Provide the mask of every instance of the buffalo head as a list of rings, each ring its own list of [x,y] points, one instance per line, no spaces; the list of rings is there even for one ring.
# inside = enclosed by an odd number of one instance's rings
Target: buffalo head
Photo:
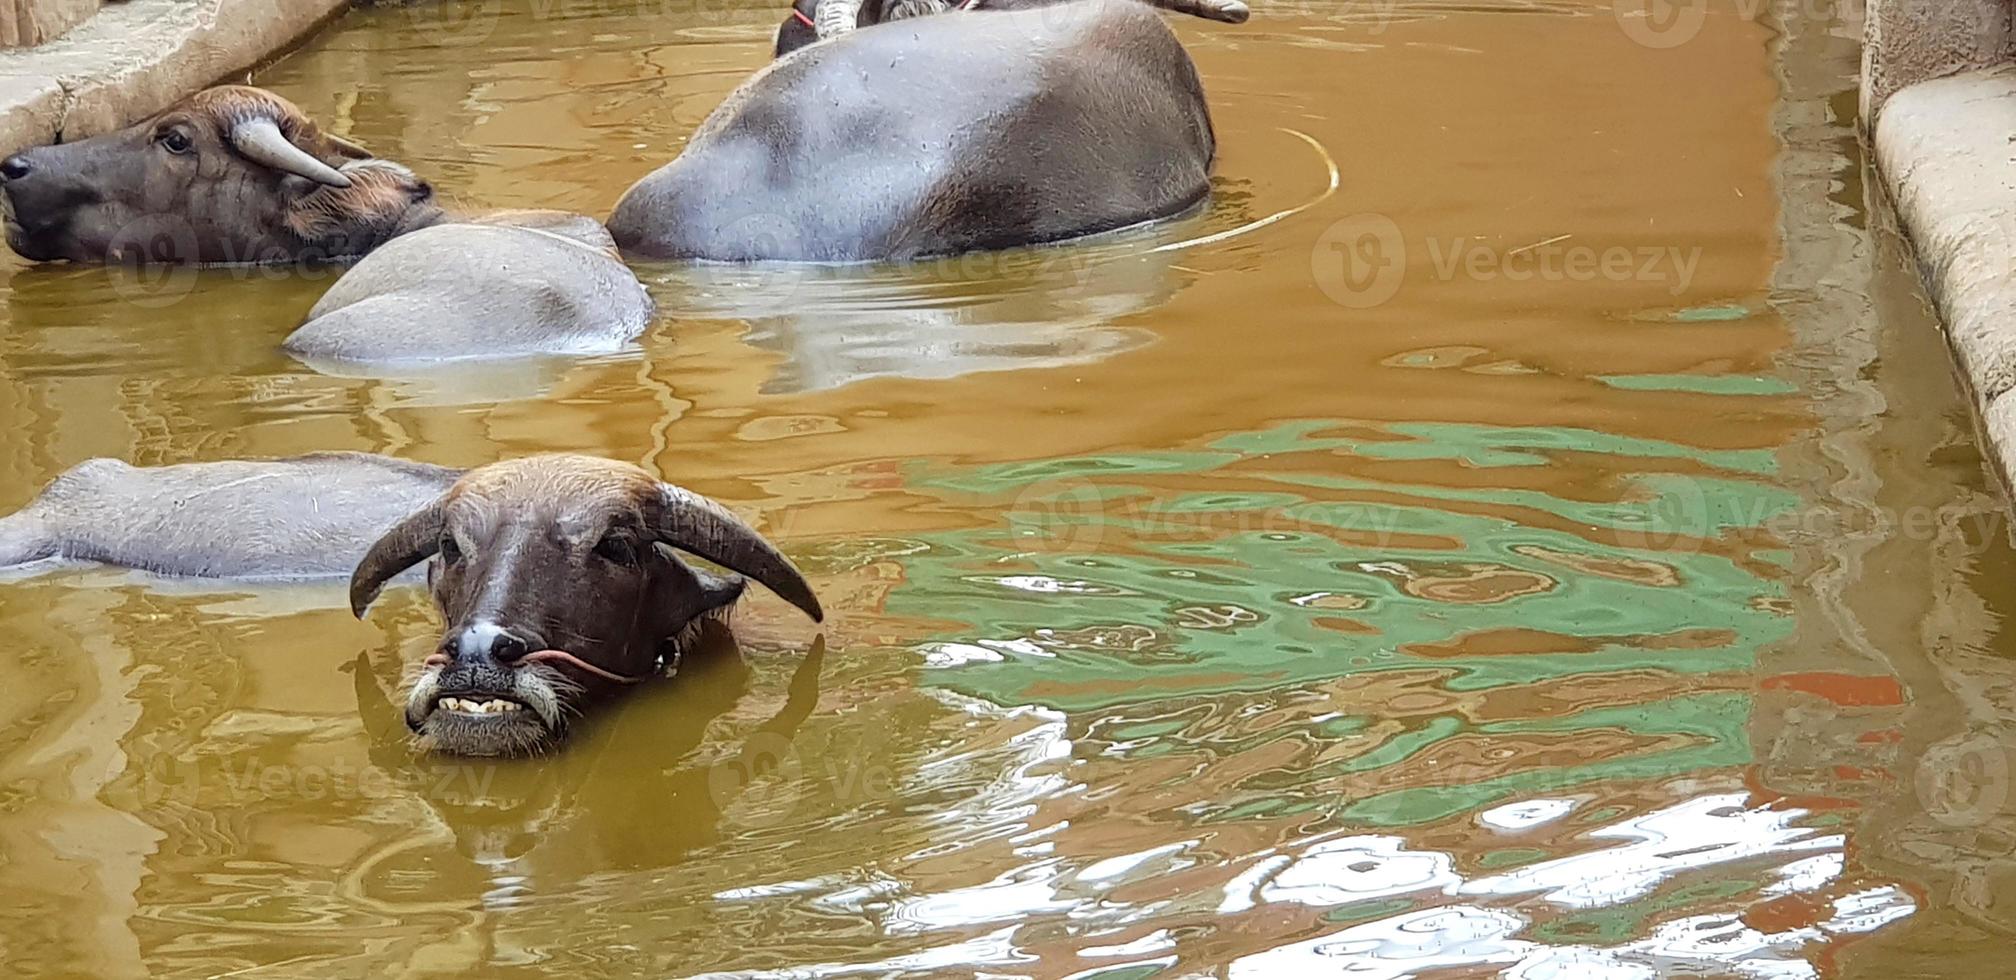
[[[863,27],[910,18],[954,11],[996,11],[1045,6],[1071,0],[795,0],[791,12],[778,29],[773,54],[777,58],[817,41],[833,37]],[[1244,0],[1140,0],[1150,6],[1226,23],[1244,23],[1251,13]]]
[[[241,264],[355,257],[402,232],[440,219],[429,186],[401,165],[372,158],[365,149],[324,132],[289,101],[260,89],[225,85],[199,92],[143,122],[112,133],[27,150],[0,161],[0,185],[7,207],[6,240],[17,253],[36,261]]]
[[[650,676],[708,621],[723,616],[744,590],[744,580],[691,567],[672,552],[685,551],[757,580],[818,621],[824,616],[811,588],[790,562],[740,519],[713,501],[661,482],[634,466],[583,456],[547,455],[502,462],[472,470],[435,501],[395,525],[367,552],[350,581],[351,607],[360,618],[388,579],[430,557],[429,583],[444,626],[441,642],[407,696],[405,723],[431,749],[459,755],[527,754],[549,748],[564,736],[569,721],[591,698]]]

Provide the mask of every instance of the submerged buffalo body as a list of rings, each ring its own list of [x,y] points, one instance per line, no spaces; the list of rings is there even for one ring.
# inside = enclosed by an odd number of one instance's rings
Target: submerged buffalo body
[[[286,351],[309,361],[423,361],[613,351],[643,332],[653,317],[653,303],[634,275],[616,258],[606,230],[588,218],[577,218],[582,227],[543,228],[475,222],[432,226],[395,239],[364,258],[319,299],[305,323],[282,344]],[[416,330],[386,329],[395,324],[413,324]]]
[[[53,559],[101,562],[174,576],[260,580],[347,576],[377,536],[454,483],[461,471],[362,453],[330,452],[277,460],[207,462],[140,468],[112,459],[87,460],[61,475],[24,509],[0,519],[0,568]]]
[[[496,356],[617,347],[642,332],[652,305],[598,223],[584,216],[538,210],[461,218],[441,208],[430,185],[405,167],[325,132],[286,99],[257,88],[225,86],[199,92],[158,115],[120,131],[24,151],[0,162],[0,197],[5,197],[7,243],[28,260],[148,264],[258,264],[363,260],[330,290],[341,302],[318,305],[316,320],[343,307],[350,311],[309,327],[290,347],[308,356],[353,360]],[[588,245],[554,259],[568,238]]]
[[[1190,57],[1153,8],[1126,0],[1080,0],[1032,9],[923,17],[845,34],[777,59],[737,89],[701,126],[678,158],[630,188],[607,224],[624,252],[654,258],[827,261],[898,260],[1063,240],[1176,214],[1205,199],[1215,144],[1202,88]]]
[[[944,13],[987,13],[1043,7],[1077,0],[795,0],[790,14],[781,23],[775,38],[774,56],[781,57],[814,42],[873,25]],[[1226,23],[1244,23],[1251,14],[1245,0],[1137,0],[1159,8]]]

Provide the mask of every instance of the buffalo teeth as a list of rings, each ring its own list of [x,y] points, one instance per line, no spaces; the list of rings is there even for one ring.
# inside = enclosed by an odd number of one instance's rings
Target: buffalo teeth
[[[507,713],[521,710],[521,705],[513,701],[498,699],[485,700],[480,702],[452,697],[446,697],[439,700],[438,706],[445,709],[462,713],[475,714]]]

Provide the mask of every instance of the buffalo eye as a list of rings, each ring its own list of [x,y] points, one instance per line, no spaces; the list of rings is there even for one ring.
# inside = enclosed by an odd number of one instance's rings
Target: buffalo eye
[[[453,565],[459,563],[463,557],[462,549],[452,534],[444,534],[439,541],[438,553],[443,563],[447,565]]]
[[[597,556],[620,566],[631,567],[637,564],[637,550],[635,541],[629,534],[621,532],[613,532],[603,536],[594,549]]]
[[[171,128],[162,131],[157,137],[157,141],[168,151],[175,154],[186,154],[192,151],[194,147],[193,140],[189,134],[179,129]]]

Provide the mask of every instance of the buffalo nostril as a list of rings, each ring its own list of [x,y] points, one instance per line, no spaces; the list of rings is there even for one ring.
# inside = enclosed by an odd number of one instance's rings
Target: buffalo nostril
[[[506,665],[520,659],[533,650],[528,638],[490,622],[478,622],[460,631],[444,648],[456,662],[476,662],[489,661]]]
[[[0,177],[9,180],[17,180],[27,177],[32,171],[32,165],[24,156],[16,154],[0,162]]]
[[[491,656],[500,663],[511,664],[522,658],[531,652],[529,645],[517,635],[508,632],[501,632],[493,639],[490,651]]]

